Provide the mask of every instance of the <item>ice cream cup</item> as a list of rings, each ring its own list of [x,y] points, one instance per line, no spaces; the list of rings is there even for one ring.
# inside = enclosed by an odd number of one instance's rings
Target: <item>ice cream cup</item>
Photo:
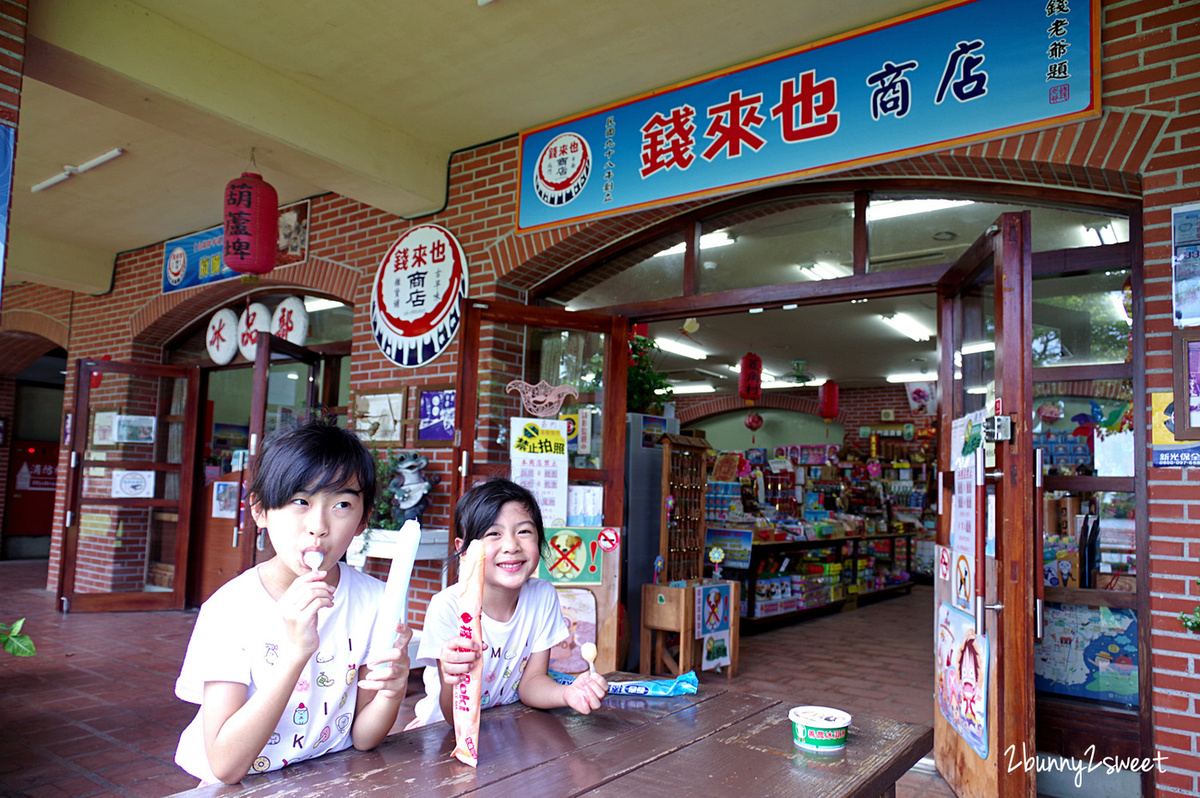
[[[794,744],[801,749],[821,753],[839,751],[845,747],[851,716],[846,712],[833,708],[817,706],[793,707],[789,712],[789,718],[792,723]]]

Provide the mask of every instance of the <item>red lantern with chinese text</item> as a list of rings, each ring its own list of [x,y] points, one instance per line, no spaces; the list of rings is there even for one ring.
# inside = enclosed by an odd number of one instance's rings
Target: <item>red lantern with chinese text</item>
[[[819,387],[818,396],[818,415],[828,423],[838,415],[839,409],[839,389],[837,383],[831,381],[827,381]]]
[[[762,416],[755,412],[752,411],[744,418],[744,425],[754,433],[763,426],[764,420]],[[755,437],[752,433],[752,445],[755,441]]]
[[[747,405],[751,405],[761,398],[762,389],[761,385],[762,369],[762,359],[753,352],[744,355],[740,360],[739,383],[739,396],[745,400]]]
[[[245,172],[238,178],[230,181],[226,186],[224,204],[224,264],[236,272],[247,274],[266,274],[275,267],[278,255],[278,222],[279,216],[277,191],[258,174]]]

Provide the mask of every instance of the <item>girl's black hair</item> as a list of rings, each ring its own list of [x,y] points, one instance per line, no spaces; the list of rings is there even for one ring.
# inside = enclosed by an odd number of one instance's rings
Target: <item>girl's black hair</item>
[[[374,457],[357,435],[326,420],[320,419],[306,422],[268,440],[257,462],[255,474],[250,490],[254,501],[265,510],[278,509],[288,504],[296,493],[340,489],[357,481],[365,520],[374,506],[377,487]]]
[[[546,555],[547,544],[542,515],[536,499],[527,489],[507,479],[496,478],[474,485],[460,499],[454,511],[455,535],[464,541],[460,553],[464,552],[471,541],[482,537],[492,526],[504,505],[515,500],[528,511],[537,529],[539,554]]]

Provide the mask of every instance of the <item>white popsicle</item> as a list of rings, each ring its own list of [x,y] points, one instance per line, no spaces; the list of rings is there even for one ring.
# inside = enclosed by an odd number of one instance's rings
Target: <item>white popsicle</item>
[[[397,533],[397,540],[382,601],[379,609],[372,649],[377,652],[393,646],[396,636],[396,625],[406,618],[408,590],[413,566],[421,535],[421,526],[416,520],[408,519]]]
[[[323,562],[323,555],[318,551],[308,551],[303,554],[303,561],[306,567],[309,567],[313,571],[319,570],[319,569]]]
[[[597,648],[594,643],[588,642],[581,645],[581,655],[589,664],[589,669],[591,674],[595,675],[595,661],[597,654]]]

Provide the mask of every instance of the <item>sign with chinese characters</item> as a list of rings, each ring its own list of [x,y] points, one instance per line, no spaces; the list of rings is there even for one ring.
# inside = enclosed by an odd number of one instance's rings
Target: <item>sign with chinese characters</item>
[[[811,176],[1078,120],[1100,114],[1098,1],[1089,0],[1012,3],[1008,0],[955,0],[521,133],[521,181],[517,227],[522,232]]]
[[[525,417],[510,419],[510,454],[512,471],[511,480],[529,490],[537,499],[546,527],[565,525],[568,512],[567,494],[568,490],[567,421],[562,420]]]
[[[202,286],[242,276],[223,263],[224,233],[223,224],[206,229],[166,241],[164,247],[163,293]],[[277,266],[286,266],[304,262],[307,258],[308,244],[308,218],[311,204],[308,199],[279,208],[279,236]]]
[[[418,367],[436,358],[452,340],[461,323],[460,302],[468,293],[468,271],[464,252],[454,235],[439,225],[425,224],[415,226],[405,231],[387,252],[381,263],[372,287],[370,315],[373,338],[385,356],[399,366]]]

